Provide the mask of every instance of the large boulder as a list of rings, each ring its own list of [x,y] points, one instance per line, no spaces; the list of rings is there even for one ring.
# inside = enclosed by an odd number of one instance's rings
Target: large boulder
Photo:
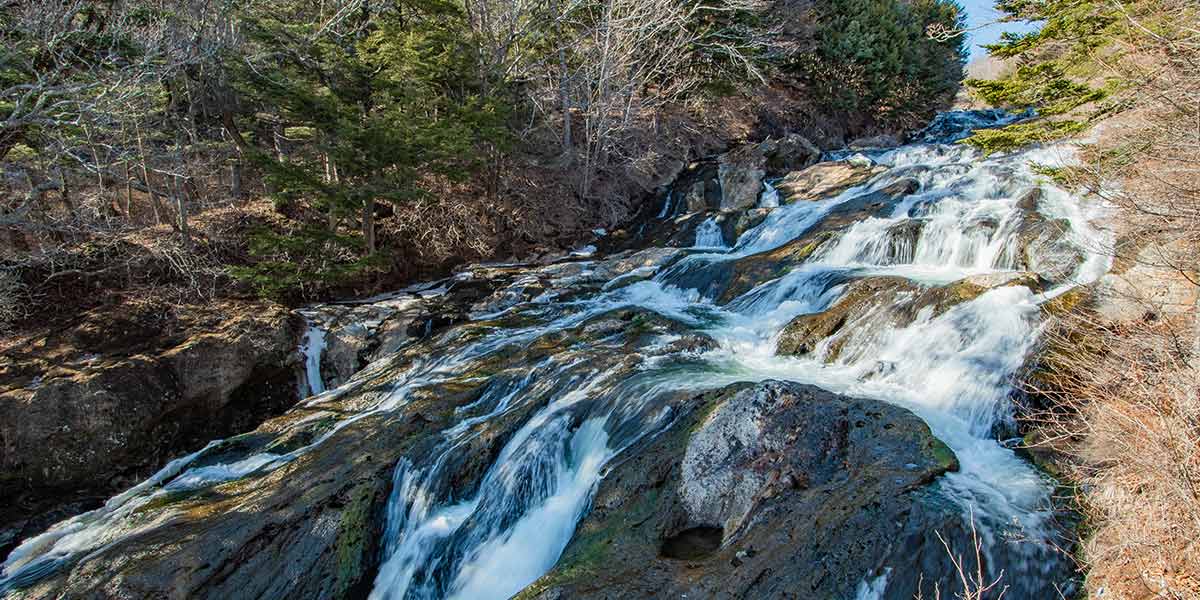
[[[632,449],[602,481],[590,513],[580,524],[557,566],[519,595],[522,599],[667,597],[852,598],[864,580],[890,566],[895,576],[887,588],[887,598],[912,598],[919,574],[924,573],[927,593],[937,581],[944,592],[952,587],[948,562],[934,532],[939,531],[950,540],[961,527],[960,510],[940,497],[933,482],[958,466],[954,455],[912,412],[883,402],[841,396],[810,386],[769,381],[761,384],[739,384],[693,399],[669,431]]]
[[[423,361],[432,353],[468,344],[497,325],[493,322],[468,322],[436,338],[412,343],[376,367],[360,373],[337,392],[263,423],[257,429],[210,446],[193,458],[183,476],[135,489],[117,509],[119,518],[87,516],[86,523],[99,523],[104,540],[88,546],[97,530],[91,528],[76,552],[48,556],[53,567],[25,571],[14,587],[0,590],[8,598],[76,598],[85,600],[119,598],[190,599],[194,598],[333,599],[366,597],[378,571],[394,471],[403,457],[418,467],[438,463],[435,502],[472,497],[514,433],[572,384],[599,371],[625,369],[626,376],[637,371],[642,360],[671,353],[710,350],[716,342],[652,311],[627,308],[600,314],[572,328],[551,331],[457,364],[453,373],[406,386],[403,402],[390,404],[397,381],[415,361]],[[528,383],[532,368],[553,354],[565,357],[558,385],[527,387],[527,393],[505,398],[503,410],[494,410],[503,390]],[[231,479],[222,476],[246,464],[264,464]],[[577,403],[583,415],[592,398]],[[216,481],[185,484],[203,479],[204,473]]]
[[[767,160],[763,144],[747,144],[720,156],[718,166],[718,174],[721,192],[720,210],[727,211],[747,209],[756,206],[763,188],[762,181],[766,174],[766,166]]]
[[[819,161],[822,153],[813,143],[803,136],[791,132],[778,140],[771,139],[764,142],[764,152],[767,157],[767,171],[769,175],[784,174],[788,172],[805,168]]]
[[[684,197],[685,206],[688,213],[700,213],[716,207],[710,205],[707,191],[710,187],[716,187],[715,182],[710,186],[702,179],[694,182],[687,192]]]
[[[206,490],[160,495],[125,519],[125,526],[141,528],[54,576],[13,593],[18,598],[66,597],[84,599],[135,598],[335,598],[366,597],[378,562],[378,540],[383,534],[383,511],[389,495],[391,472],[400,456],[433,443],[429,422],[453,417],[443,407],[459,406],[478,396],[473,389],[457,390],[447,388],[435,393],[416,395],[404,413],[371,415],[350,424],[314,450],[254,480],[225,483]],[[274,448],[295,446],[288,435],[310,441],[314,433],[295,428],[299,415],[289,415],[227,442],[229,454],[243,447],[256,448],[271,440]],[[321,417],[321,411],[307,411]]]
[[[885,167],[852,160],[843,160],[818,163],[802,170],[789,173],[776,186],[784,203],[818,200],[833,197],[850,188],[864,183],[874,176],[884,171]]]
[[[1086,258],[1084,251],[1070,240],[1071,222],[1065,218],[1049,219],[1038,210],[1043,192],[1038,188],[1027,193],[1017,204],[1023,213],[1017,231],[1018,254],[1016,258],[1016,268],[1033,272],[1046,281],[1052,283],[1067,283]]]

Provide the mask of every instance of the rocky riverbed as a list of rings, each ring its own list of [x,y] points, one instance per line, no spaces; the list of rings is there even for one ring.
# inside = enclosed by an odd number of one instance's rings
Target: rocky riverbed
[[[951,142],[967,127],[1006,122],[1002,114],[946,116],[915,144],[819,156],[798,139],[768,140],[693,166],[629,227],[599,236],[588,248],[527,263],[471,266],[452,277],[363,301],[309,307],[258,334],[230,331],[211,372],[179,357],[206,346],[198,339],[154,356],[155,366],[188,365],[161,385],[194,403],[222,411],[262,361],[285,366],[304,400],[252,430],[213,441],[96,508],[24,539],[3,564],[0,591],[13,598],[350,598],[622,598],[639,596],[897,598],[959,590],[955,559],[974,569],[976,540],[985,577],[1003,577],[1009,597],[1040,598],[1074,585],[1050,494],[1054,484],[1010,449],[1013,382],[1034,347],[1041,320],[1053,300],[1102,275],[1108,264],[1080,242],[1094,233],[1086,206],[1040,179],[1029,165],[1037,153],[985,158]],[[14,454],[7,432],[5,460],[34,461],[27,443]],[[6,407],[38,397],[36,389],[17,393]]]

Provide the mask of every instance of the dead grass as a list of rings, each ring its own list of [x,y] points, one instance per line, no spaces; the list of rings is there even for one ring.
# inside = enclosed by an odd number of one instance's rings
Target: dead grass
[[[1076,499],[1084,512],[1091,534],[1083,539],[1079,559],[1088,572],[1087,585],[1093,596],[1102,589],[1107,598],[1200,598],[1200,415],[1195,348],[1189,344],[1193,315],[1163,316],[1150,310],[1137,320],[1115,323],[1103,319],[1094,309],[1081,309],[1056,321],[1047,336],[1048,347],[1030,391],[1050,400],[1043,410],[1031,413],[1027,419],[1039,429],[1038,446],[1054,448],[1064,458],[1059,466],[1076,487]]]
[[[1087,597],[1200,599],[1200,323],[1197,310],[1200,293],[1200,61],[1199,1],[1145,1],[1132,6],[1141,12],[1128,15],[1129,37],[1116,42],[1119,50],[1094,57],[1099,72],[1131,83],[1118,98],[1128,108],[1100,122],[1083,154],[1086,165],[1066,172],[1065,182],[1117,208],[1109,224],[1117,233],[1113,272],[1092,288],[1091,299],[1051,318],[1044,340],[1044,350],[1026,385],[1037,406],[1025,416],[1037,445],[1059,457],[1054,466],[1072,486],[1084,517],[1078,558],[1086,573]]]

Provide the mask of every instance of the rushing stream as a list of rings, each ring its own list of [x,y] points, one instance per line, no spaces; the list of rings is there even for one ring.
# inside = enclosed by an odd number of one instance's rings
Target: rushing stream
[[[823,200],[785,204],[769,185],[762,203],[770,215],[727,248],[715,220],[699,225],[693,246],[671,260],[626,271],[600,285],[583,285],[602,267],[602,257],[579,252],[571,270],[560,266],[553,289],[472,315],[480,327],[452,327],[436,335],[435,351],[405,362],[373,364],[355,380],[395,368],[388,391],[296,447],[216,458],[219,442],[173,462],[141,485],[20,545],[4,562],[0,592],[18,590],[163,522],[138,509],[165,495],[263,475],[320,446],[349,424],[402,407],[420,390],[457,381],[463,374],[485,372],[513,347],[534,348],[568,329],[594,328],[592,347],[543,352],[518,369],[494,369],[476,399],[454,409],[455,419],[421,455],[403,456],[395,466],[372,598],[508,598],[554,567],[612,461],[632,445],[671,425],[671,394],[715,389],[731,383],[772,379],[810,383],[838,393],[882,400],[915,411],[957,455],[961,468],[945,476],[939,485],[978,526],[995,569],[1004,568],[1012,597],[1040,597],[1053,518],[1049,500],[1052,484],[999,439],[1011,419],[1012,380],[1037,342],[1043,303],[1102,274],[1109,265],[1101,255],[1086,250],[1103,236],[1090,225],[1092,207],[1041,180],[1028,163],[1070,160],[1067,149],[1043,149],[989,158],[951,142],[968,129],[1004,120],[996,113],[943,115],[921,143],[866,155],[886,169],[862,185]],[[1037,291],[1023,285],[1000,285],[940,312],[923,306],[911,321],[897,324],[885,305],[861,315],[802,356],[776,355],[780,333],[794,317],[829,310],[857,280],[885,277],[902,278],[925,290],[969,278],[995,278],[1021,270],[1021,199],[1040,186],[1039,213],[1070,225],[1067,236],[1082,252],[1070,275]],[[729,270],[799,240],[840,209],[904,181],[916,190],[836,231],[800,262],[730,295]],[[677,325],[676,331],[628,352],[595,319],[619,310],[650,312]],[[453,478],[489,430],[503,425],[511,430],[474,485],[463,486]],[[312,328],[306,339],[308,381],[317,395],[303,405],[317,410],[355,387],[322,390],[319,360],[325,332]],[[863,573],[862,598],[885,597],[887,575]],[[693,333],[716,341],[710,347],[690,347],[680,341]],[[679,209],[668,198],[658,217],[669,220]],[[1030,540],[1030,544],[1002,544],[1013,537]]]

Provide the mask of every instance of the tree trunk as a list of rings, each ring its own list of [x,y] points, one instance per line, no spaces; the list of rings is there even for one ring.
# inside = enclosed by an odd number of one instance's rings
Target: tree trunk
[[[231,182],[230,187],[231,191],[231,195],[235,200],[239,200],[243,199],[242,179],[242,164],[239,158],[232,163],[230,168]]]
[[[132,215],[131,210],[133,186],[130,166],[128,161],[125,161],[124,165],[125,187],[125,201],[124,212],[127,220],[132,220]]]
[[[284,142],[284,131],[282,126],[279,122],[272,125],[272,133],[274,149],[275,150],[277,162],[281,163],[285,162],[286,156],[283,144]]]
[[[331,158],[326,154],[322,156],[325,169],[325,183],[332,184],[337,182],[337,177],[336,166]],[[329,207],[328,220],[328,227],[331,232],[336,232],[338,224],[337,207],[331,204]]]
[[[136,125],[136,131],[138,148],[141,160],[142,179],[150,197],[151,197],[155,220],[156,225],[162,223],[162,216],[163,208],[158,194],[155,193],[149,174],[147,164],[146,154],[140,129],[140,125]]]
[[[177,227],[180,233],[182,243],[186,247],[190,247],[191,243],[189,229],[185,187],[180,181],[180,176],[173,176],[173,184],[172,195],[175,201],[178,221],[177,222]]]
[[[559,92],[561,109],[563,113],[563,134],[562,141],[563,151],[569,156],[573,154],[572,149],[572,119],[567,81],[567,68],[565,54],[565,49],[560,47],[558,52],[559,56],[560,77]]]
[[[366,247],[366,255],[370,256],[374,254],[376,250],[375,229],[375,221],[374,216],[376,203],[374,197],[367,199],[364,204],[362,219],[362,224],[364,239]]]
[[[71,191],[66,173],[60,169],[59,171],[60,185],[59,189],[60,193],[60,199],[63,206],[67,211],[69,215],[73,215],[75,211],[75,207],[71,198]]]

